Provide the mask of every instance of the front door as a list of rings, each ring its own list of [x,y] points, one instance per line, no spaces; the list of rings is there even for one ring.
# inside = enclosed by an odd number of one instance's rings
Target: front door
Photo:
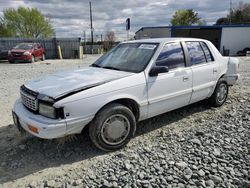
[[[39,51],[37,43],[36,45],[35,43],[33,47],[34,49],[34,53],[35,59],[38,59],[39,57]]]
[[[176,42],[177,43],[169,43],[164,46],[159,56],[156,61],[155,66],[168,66],[169,72],[160,74],[156,76],[152,77],[148,76],[147,80],[148,92],[148,100],[149,104],[148,111],[148,117],[152,117],[156,115],[161,114],[174,109],[184,106],[188,104],[190,100],[192,91],[192,72],[190,67],[186,67],[186,65],[183,50],[181,44]]]

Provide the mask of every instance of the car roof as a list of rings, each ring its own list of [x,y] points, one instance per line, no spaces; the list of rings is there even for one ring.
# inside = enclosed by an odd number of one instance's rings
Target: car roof
[[[18,45],[22,44],[23,45],[34,45],[39,43],[18,43],[20,44],[16,44]]]
[[[173,42],[188,41],[206,41],[206,40],[198,38],[184,38],[173,37],[169,38],[156,38],[144,39],[129,41],[124,42],[127,43],[133,43],[137,42],[142,43],[160,43]]]

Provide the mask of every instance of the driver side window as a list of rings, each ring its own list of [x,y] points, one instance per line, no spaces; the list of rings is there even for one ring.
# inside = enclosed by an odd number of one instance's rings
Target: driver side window
[[[181,43],[169,43],[164,46],[161,52],[156,61],[156,65],[159,66],[166,66],[169,68],[167,69],[172,69],[180,67],[185,67],[185,60],[183,50],[181,45],[179,44]]]

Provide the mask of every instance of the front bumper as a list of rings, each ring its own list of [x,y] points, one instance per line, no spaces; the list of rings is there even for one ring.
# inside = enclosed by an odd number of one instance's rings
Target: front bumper
[[[46,139],[50,139],[57,138],[65,136],[66,132],[66,121],[64,120],[51,119],[37,114],[35,114],[26,109],[21,102],[20,98],[14,105],[13,112],[17,116],[18,122],[15,122],[15,124],[19,124],[24,130],[35,136]],[[30,130],[29,126],[31,126],[37,128],[37,133],[34,132]]]
[[[45,139],[51,139],[63,137],[67,135],[81,133],[82,129],[93,119],[94,115],[89,117],[80,118],[62,119],[54,119],[48,118],[38,114],[35,114],[31,112],[22,104],[21,99],[19,99],[15,102],[13,110],[13,116],[17,115],[17,118],[13,118],[14,122],[17,126],[21,126],[24,130],[35,136]],[[37,131],[32,130],[30,127],[34,127]],[[14,121],[18,120],[18,122]]]
[[[15,56],[9,55],[8,58],[9,61],[20,62],[30,62],[32,58],[32,56],[31,55],[27,55]]]

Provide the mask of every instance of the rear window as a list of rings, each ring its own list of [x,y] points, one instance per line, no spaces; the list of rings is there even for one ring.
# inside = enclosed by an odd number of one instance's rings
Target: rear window
[[[206,58],[203,50],[199,42],[186,42],[186,43],[190,57],[192,65],[194,65],[204,63],[206,62]]]

